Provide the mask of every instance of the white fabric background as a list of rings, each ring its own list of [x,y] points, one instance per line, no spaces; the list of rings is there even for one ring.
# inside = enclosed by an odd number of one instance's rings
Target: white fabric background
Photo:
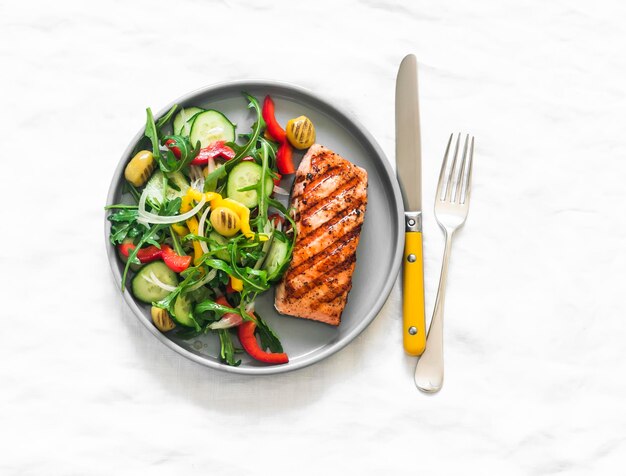
[[[626,354],[624,325],[626,122],[626,9],[622,2],[546,2],[498,1],[460,2],[364,0],[303,2],[251,1],[4,2],[0,3],[0,97],[2,229],[0,240],[2,327],[0,334],[0,473],[25,475],[220,474],[470,474],[621,474],[626,463]],[[414,359],[403,355],[400,336],[400,291],[397,285],[376,321],[346,349],[313,367],[275,377],[234,376],[200,367],[167,349],[145,330],[123,303],[106,261],[102,210],[112,173],[129,139],[142,125],[145,106],[158,109],[183,93],[210,83],[243,78],[281,79],[309,87],[360,118],[394,161],[394,89],[398,62],[410,51],[420,60],[425,217],[426,296],[429,315],[434,302],[443,240],[432,213],[433,192],[447,135],[465,129],[477,137],[474,190],[468,222],[454,243],[446,307],[446,383],[440,395],[422,396],[413,385]]]

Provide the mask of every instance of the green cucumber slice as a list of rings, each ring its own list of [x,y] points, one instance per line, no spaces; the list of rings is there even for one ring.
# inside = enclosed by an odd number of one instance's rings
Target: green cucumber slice
[[[188,137],[190,133],[191,125],[195,116],[199,113],[204,111],[203,109],[196,107],[189,107],[181,110],[175,117],[173,123],[173,130],[175,135],[182,135]]]
[[[190,327],[194,328],[198,326],[193,316],[192,309],[192,305],[191,301],[186,294],[181,294],[176,298],[171,315],[173,319],[176,323],[186,327]]]
[[[148,181],[145,187],[146,195],[146,201],[153,207],[158,208],[163,200],[165,183],[164,182],[164,174],[159,170],[157,170]],[[175,172],[168,175],[168,180],[179,188],[179,190],[174,189],[173,187],[167,187],[166,199],[171,200],[177,197],[183,197],[190,186],[189,183],[185,177],[181,172]]]
[[[162,283],[173,286],[178,286],[178,279],[176,273],[168,268],[162,261],[157,261],[146,265],[138,271],[131,284],[131,289],[134,296],[139,300],[146,303],[151,303],[165,298],[170,292],[154,284],[149,280],[152,272]]]
[[[193,147],[199,141],[202,148],[206,147],[216,141],[222,140],[228,142],[235,142],[235,126],[221,112],[214,110],[207,110],[196,115],[191,126],[190,135],[190,141]]]
[[[249,208],[253,208],[258,205],[258,195],[256,190],[240,191],[240,189],[250,186],[258,184],[260,180],[262,172],[262,167],[254,162],[246,161],[238,164],[233,168],[228,176],[227,187],[227,196],[241,203]],[[273,180],[268,174],[266,177],[266,196],[270,196],[273,190]]]
[[[274,234],[273,241],[266,257],[263,263],[263,267],[267,272],[269,281],[279,277],[277,274],[286,262],[289,250],[289,245],[285,242],[276,234]]]
[[[211,231],[208,238],[216,242],[214,243],[209,243],[210,250],[213,250],[219,247],[223,246],[227,244],[229,240],[221,235],[215,231]],[[222,249],[215,254],[215,258],[216,257],[227,262],[230,262],[230,257],[229,253],[227,249]]]

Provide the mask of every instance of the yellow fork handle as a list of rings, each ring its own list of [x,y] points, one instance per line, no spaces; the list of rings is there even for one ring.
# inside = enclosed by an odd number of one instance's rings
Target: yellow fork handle
[[[424,297],[423,255],[422,232],[406,232],[403,265],[403,345],[406,353],[413,356],[419,356],[424,352],[426,341],[426,325],[425,320]]]

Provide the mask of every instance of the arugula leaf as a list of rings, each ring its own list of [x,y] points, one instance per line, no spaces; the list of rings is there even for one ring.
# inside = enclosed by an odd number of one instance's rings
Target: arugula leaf
[[[273,353],[283,353],[283,348],[278,336],[270,327],[257,313],[254,313],[257,323],[257,332],[260,338],[260,343],[263,350],[269,349]]]
[[[199,313],[210,311],[214,312],[217,317],[221,318],[224,314],[233,312],[237,313],[237,309],[231,308],[217,303],[211,300],[206,300],[199,303],[195,306],[194,310]]]
[[[171,200],[167,201],[165,206],[159,212],[160,215],[168,216],[172,216],[178,213],[179,210],[182,203],[181,197],[176,197]]]
[[[216,191],[218,182],[222,179],[226,177],[227,173],[227,168],[223,165],[218,167],[212,172],[208,174],[205,178],[205,182],[203,190],[205,192],[212,192]]]
[[[156,126],[157,130],[161,130],[163,126],[169,122],[173,115],[176,111],[178,107],[177,103],[175,105],[171,107],[169,111],[157,121]]]
[[[246,92],[241,92],[249,101],[247,108],[255,110],[257,116],[256,120],[252,127],[252,133],[248,142],[242,147],[235,144],[237,153],[234,159],[231,160],[242,159],[248,155],[251,150],[256,144],[260,135],[261,130],[265,127],[265,122],[263,121],[261,108],[257,99]]]
[[[268,149],[267,142],[263,140],[261,150],[261,156],[262,166],[261,177],[257,185],[259,187],[257,194],[259,203],[258,206],[258,231],[263,232],[267,223],[268,202],[265,187],[266,189],[266,177],[268,174]]]
[[[212,258],[209,254],[204,254],[203,263],[212,268],[224,271],[224,272],[241,280],[255,291],[265,291],[270,288],[266,278],[266,272],[260,272],[249,267],[241,268],[233,263],[238,262],[237,250],[238,252],[237,240],[235,240],[228,244],[231,255],[231,263],[229,264],[222,260],[216,258]],[[258,279],[254,279],[249,275],[256,275],[260,278]]]
[[[193,147],[187,137],[176,135],[171,135],[163,137],[163,143],[168,140],[174,140],[172,147],[177,147],[181,153],[180,159],[169,149],[165,151],[161,151],[160,147],[161,143],[159,139],[161,129],[171,118],[178,106],[174,105],[156,124],[150,107],[146,109],[147,114],[145,130],[145,136],[152,142],[153,156],[157,161],[162,172],[166,173],[170,173],[179,171],[188,165],[197,155],[200,149],[200,145]]]
[[[235,351],[234,346],[232,341],[232,337],[228,329],[221,329],[217,331],[219,336],[221,346],[220,355],[221,360],[227,364],[233,366],[240,366],[241,360],[235,361]]]
[[[180,158],[177,158],[175,154],[169,149],[158,156],[160,169],[165,173],[170,173],[177,172],[188,166],[191,162],[198,154],[200,150],[200,143],[198,142],[194,148],[187,137],[176,135],[169,135],[162,138],[164,144],[167,140],[172,140],[175,142],[169,146],[172,148],[175,147],[179,149],[180,153]]]
[[[153,149],[153,157],[157,160],[160,156],[160,147],[158,135],[157,127],[155,123],[151,108],[147,108],[146,111],[147,114],[145,130],[145,136],[151,141]]]
[[[178,255],[184,255],[185,253],[181,246],[176,234],[174,231],[172,226],[170,224],[169,229],[169,230],[173,245],[174,249]]]
[[[130,208],[130,206],[125,206],[119,209],[120,205],[113,205],[108,208],[117,208],[118,210],[106,218],[112,222],[110,237],[110,242],[114,245],[121,244],[125,239],[130,238],[134,239],[145,234],[146,232],[146,227],[138,222],[138,212],[136,208]],[[157,233],[156,238],[161,238]]]

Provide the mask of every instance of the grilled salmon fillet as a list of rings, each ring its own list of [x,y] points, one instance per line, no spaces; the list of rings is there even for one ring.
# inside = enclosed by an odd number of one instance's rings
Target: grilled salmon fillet
[[[304,157],[297,171],[292,192],[292,205],[296,212],[297,235],[292,260],[276,290],[275,307],[280,313],[323,322],[335,326],[339,325],[341,316],[347,302],[347,297],[352,285],[352,276],[356,262],[356,253],[367,202],[367,172],[334,152],[318,144],[313,144]]]

